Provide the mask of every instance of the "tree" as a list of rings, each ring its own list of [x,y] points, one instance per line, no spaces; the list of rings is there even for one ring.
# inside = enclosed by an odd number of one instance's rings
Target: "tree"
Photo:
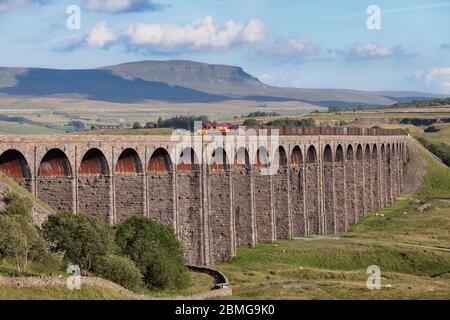
[[[77,120],[73,120],[75,121],[71,121],[67,124],[70,126],[72,126],[74,127],[76,131],[82,131],[86,129],[86,127],[84,123],[84,122]]]
[[[43,225],[43,233],[46,240],[52,244],[52,249],[57,252],[62,252],[65,259],[72,263],[79,265],[85,274],[90,271],[96,258],[115,251],[114,239],[111,231],[109,227],[103,224],[95,218],[85,214],[79,214],[75,215],[67,212],[63,212],[58,214],[49,216],[47,221]]]
[[[9,192],[5,194],[4,199],[6,206],[0,217],[0,257],[5,258],[12,258],[16,264],[17,271],[21,273],[21,265],[26,272],[29,261],[33,259],[36,252],[42,242],[33,221],[31,213],[31,205],[24,200],[20,198],[17,194]]]
[[[260,124],[260,122],[258,120],[254,119],[246,119],[243,123],[244,126],[259,126]]]
[[[139,122],[134,122],[133,125],[133,127],[131,128],[136,129],[143,129],[143,127],[141,123]]]
[[[95,262],[94,266],[95,274],[103,278],[114,282],[130,290],[135,290],[139,288],[142,284],[142,279],[143,277],[140,271],[135,264],[135,263],[128,258],[116,255],[108,254],[108,255],[99,257]]]
[[[182,247],[173,230],[166,226],[161,225],[150,219],[142,217],[130,217],[122,224],[117,226],[116,233],[116,242],[122,252],[135,262],[144,277],[144,282],[149,286],[157,288],[182,288],[188,283],[188,275],[185,263]]]

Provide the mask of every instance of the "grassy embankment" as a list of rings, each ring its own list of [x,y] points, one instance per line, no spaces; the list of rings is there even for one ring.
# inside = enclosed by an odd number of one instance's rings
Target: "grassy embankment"
[[[378,212],[371,213],[357,224],[351,227],[349,232],[341,234],[339,238],[324,238],[318,237],[307,240],[279,241],[273,244],[261,244],[254,248],[239,249],[236,257],[230,262],[217,265],[230,279],[235,299],[450,299],[450,252],[421,246],[450,248],[450,204],[443,199],[450,198],[450,169],[437,161],[416,141],[410,145],[426,160],[427,170],[423,188],[416,193],[402,195],[393,205]],[[382,273],[382,290],[366,289],[367,267],[374,264],[380,266]],[[410,203],[409,198],[417,199],[422,203],[433,203],[433,208],[421,213],[416,208],[422,204]]]

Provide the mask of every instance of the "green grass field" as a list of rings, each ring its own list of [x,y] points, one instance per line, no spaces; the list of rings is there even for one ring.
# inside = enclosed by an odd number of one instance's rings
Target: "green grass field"
[[[425,178],[423,189],[413,194],[402,195],[393,205],[378,212],[372,213],[338,237],[316,237],[309,240],[298,240],[278,241],[273,244],[260,244],[253,248],[239,249],[237,256],[230,261],[216,266],[229,277],[235,299],[450,299],[450,205],[446,199],[450,198],[450,169],[430,156],[428,152],[415,141],[410,147],[416,148],[426,160],[428,172]],[[369,290],[366,286],[367,275],[366,270],[369,265],[378,265],[382,270],[382,288],[378,290]],[[422,213],[417,210],[418,204],[409,204],[411,196],[423,203],[433,203],[433,208]]]
[[[0,134],[22,134],[26,135],[47,134],[59,134],[64,133],[63,129],[60,130],[58,129],[49,128],[42,126],[26,124],[21,124],[14,122],[0,121]]]

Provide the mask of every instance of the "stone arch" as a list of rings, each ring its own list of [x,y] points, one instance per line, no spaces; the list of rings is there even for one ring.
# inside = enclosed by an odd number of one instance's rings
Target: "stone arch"
[[[250,169],[250,159],[248,150],[244,147],[240,147],[236,152],[235,154],[233,167],[236,168],[245,168]]]
[[[85,153],[80,163],[78,171],[78,211],[80,212],[87,213],[96,217],[104,223],[112,223],[110,200],[111,178],[109,175],[109,168],[103,152],[96,148],[92,148]]]
[[[312,144],[308,149],[306,154],[305,173],[305,205],[306,213],[305,211],[306,221],[306,235],[319,234],[321,230],[320,226],[319,205],[319,182],[319,175],[318,160],[317,156],[316,149]]]
[[[186,147],[181,151],[177,164],[177,171],[185,171],[198,170],[200,166],[198,158],[195,151],[190,147]]]
[[[298,166],[303,164],[303,158],[302,154],[301,149],[297,144],[293,149],[291,153],[290,162],[291,166]]]
[[[84,155],[80,163],[80,166],[78,172],[79,175],[109,175],[109,169],[107,161],[102,151],[96,148],[92,148],[87,151]]]
[[[346,156],[346,160],[349,161],[353,161],[354,159],[354,154],[353,147],[350,143],[347,148]]]
[[[356,160],[358,161],[362,161],[363,159],[363,153],[361,144],[358,144],[356,151]]]
[[[38,171],[37,184],[37,196],[43,201],[48,203],[50,207],[58,211],[75,211],[74,204],[74,182],[72,178],[72,169],[69,160],[64,152],[61,149],[55,148],[48,151],[41,160]]]
[[[371,157],[371,153],[369,144],[366,144],[366,145],[364,149],[364,160],[366,161],[370,161]]]
[[[335,158],[335,162],[343,162],[344,160],[344,153],[343,148],[341,144],[339,144],[336,149]]]
[[[115,197],[115,223],[121,223],[129,217],[132,216],[141,216],[145,214],[144,205],[144,192],[145,176],[143,173],[142,163],[138,154],[133,148],[126,148],[120,154],[115,167],[114,187]]]
[[[266,147],[264,146],[260,146],[257,150],[256,155],[256,159],[254,167],[258,168],[271,166],[270,165],[270,158],[269,153]]]
[[[323,156],[323,172],[322,181],[323,189],[324,211],[324,234],[336,234],[336,221],[334,201],[335,200],[334,187],[334,174],[333,153],[330,145],[328,144],[324,147]]]
[[[323,156],[324,162],[333,162],[333,153],[330,145],[328,144],[327,144],[324,149],[324,153]]]
[[[19,151],[15,149],[10,149],[3,152],[0,156],[0,172],[13,179],[18,183],[29,191],[31,191],[31,181],[32,177],[30,168],[28,163],[26,159],[23,154]]]
[[[172,162],[169,154],[167,150],[163,148],[157,148],[152,154],[149,161],[147,168],[147,172],[153,173],[160,172],[169,172],[173,170]]]
[[[15,149],[10,149],[3,152],[0,156],[0,171],[7,176],[13,178],[31,178],[31,171],[27,161],[24,156],[21,152]]]
[[[306,163],[316,163],[317,161],[317,155],[315,147],[312,145],[308,148],[307,152],[306,161]]]
[[[72,176],[72,169],[68,158],[64,152],[61,149],[55,148],[50,150],[45,154],[40,163],[38,171],[38,176],[45,177],[68,177]]]
[[[274,154],[274,163],[276,163],[280,166],[286,166],[288,162],[287,161],[287,155],[285,149],[281,144],[276,150]]]
[[[212,151],[211,156],[209,160],[208,167],[211,170],[223,170],[227,169],[228,170],[230,166],[229,163],[227,153],[225,149],[221,147],[218,147]]]
[[[116,163],[115,170],[115,174],[138,174],[143,173],[142,165],[141,160],[137,152],[132,148],[127,148],[122,151]]]

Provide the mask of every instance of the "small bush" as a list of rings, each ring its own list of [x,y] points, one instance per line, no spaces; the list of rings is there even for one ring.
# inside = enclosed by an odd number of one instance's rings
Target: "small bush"
[[[115,251],[114,238],[110,228],[93,217],[83,214],[73,214],[64,212],[58,214],[49,216],[47,221],[44,223],[42,228],[45,239],[52,244],[52,249],[57,252],[62,252],[65,259],[72,263],[79,265],[85,273],[89,272],[92,267],[94,260],[99,257]]]
[[[120,256],[109,254],[110,255],[103,256],[97,259],[94,264],[94,273],[98,276],[116,283],[130,290],[136,290],[142,285],[142,281],[143,277],[139,269],[135,264],[135,263],[128,258]]]
[[[188,283],[188,275],[181,244],[174,233],[169,227],[161,225],[150,219],[142,217],[132,217],[127,219],[124,223],[118,226],[116,232],[116,242],[123,253],[136,263],[144,277],[144,281],[147,286],[163,289],[179,289],[185,287]]]
[[[34,256],[41,245],[43,241],[39,235],[32,218],[30,204],[16,194],[11,192],[5,194],[4,199],[6,206],[0,216],[0,259],[5,258],[13,259],[16,265],[16,269],[20,274],[22,267],[26,273],[29,261],[33,260]]]
[[[33,270],[38,271],[41,273],[51,274],[56,273],[61,270],[62,264],[62,256],[47,250],[41,249],[36,254],[34,261],[34,266]]]
[[[438,132],[441,130],[437,127],[432,125],[433,126],[430,126],[424,129],[424,132],[427,133],[433,133]]]
[[[243,123],[244,126],[260,126],[261,124],[258,120],[254,119],[246,119]]]

